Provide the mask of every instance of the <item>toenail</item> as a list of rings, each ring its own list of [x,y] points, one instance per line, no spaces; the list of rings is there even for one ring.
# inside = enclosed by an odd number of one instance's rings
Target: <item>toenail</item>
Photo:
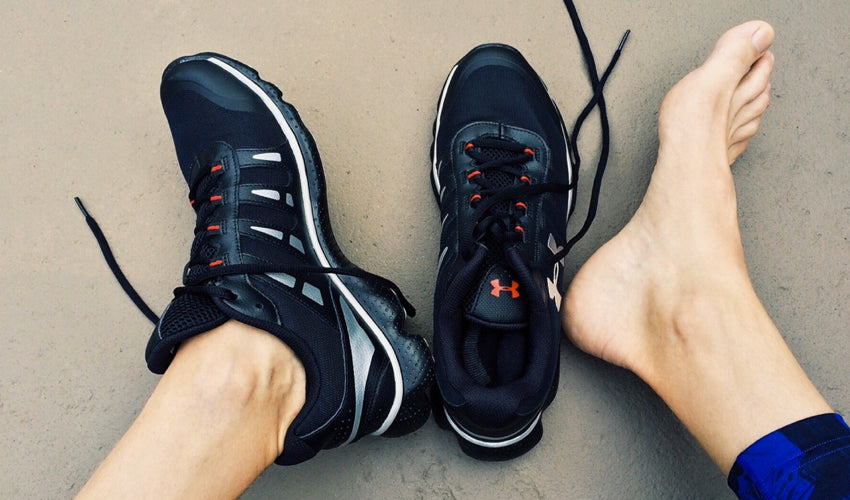
[[[754,45],[758,51],[759,54],[762,54],[770,45],[770,36],[769,31],[763,27],[761,27],[752,35],[751,40]]]

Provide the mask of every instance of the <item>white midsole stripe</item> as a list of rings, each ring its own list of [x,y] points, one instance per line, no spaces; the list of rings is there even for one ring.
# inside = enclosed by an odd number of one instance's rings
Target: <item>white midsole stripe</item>
[[[443,407],[444,413],[450,425],[458,435],[467,441],[478,446],[489,448],[501,448],[509,446],[519,442],[526,438],[534,429],[537,425],[540,419],[542,412],[538,412],[534,420],[524,432],[512,438],[502,441],[484,441],[466,432],[457,424],[454,421],[449,414],[447,409]]]
[[[566,152],[566,156],[568,175],[568,183],[573,183],[573,168],[571,160],[571,153],[568,144],[567,132],[562,117],[561,120],[561,128],[564,141],[564,145]],[[572,204],[572,199],[575,192],[576,188],[568,190],[567,211],[567,223],[570,217],[570,208]],[[557,106],[551,97],[553,105],[557,110]],[[558,112],[558,113],[560,117],[560,112]]]
[[[432,173],[434,184],[438,192],[440,191],[440,183],[438,175],[437,162],[437,140],[439,132],[441,117],[446,94],[454,74],[458,67],[456,64],[452,69],[442,90],[439,102],[437,114],[435,122],[434,139],[432,159]]]
[[[448,247],[444,247],[439,257],[437,269],[437,270],[438,275],[441,268],[442,268],[443,262],[448,250]]]
[[[332,267],[319,242],[312,209],[312,199],[310,195],[306,171],[305,161],[296,136],[278,108],[265,92],[254,82],[240,72],[223,61],[210,56],[208,61],[220,67],[231,74],[245,85],[259,97],[275,118],[293,150],[294,157],[298,168],[302,198],[302,205],[307,223],[306,225],[311,245],[319,260],[322,267]],[[389,412],[384,422],[373,434],[378,435],[383,434],[392,424],[400,409],[403,395],[403,382],[399,362],[389,341],[375,322],[336,274],[328,274],[334,285],[373,332],[387,353],[393,371],[395,386],[395,396]]]

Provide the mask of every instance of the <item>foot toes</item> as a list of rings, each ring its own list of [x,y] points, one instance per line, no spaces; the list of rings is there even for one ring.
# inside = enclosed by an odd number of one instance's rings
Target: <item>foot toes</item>
[[[745,151],[749,143],[749,138],[731,145],[728,149],[728,161],[730,165],[735,162],[738,157]]]
[[[738,110],[737,114],[733,117],[729,133],[730,144],[736,142],[735,137],[740,137],[740,133],[739,129],[765,113],[769,106],[770,102],[770,87],[768,86],[760,95],[746,104]]]
[[[745,106],[753,100],[760,97],[769,86],[770,78],[772,74],[774,65],[774,57],[772,51],[766,51],[753,65],[750,70],[742,80],[736,89],[731,102],[731,108],[733,113]]]
[[[729,142],[734,145],[748,139],[752,138],[757,132],[762,118],[759,116],[737,128],[736,130],[730,138]]]
[[[707,65],[716,66],[714,70],[726,73],[733,72],[730,76],[739,80],[747,74],[753,65],[772,44],[774,39],[774,31],[770,25],[762,21],[751,21],[735,27],[726,32],[718,41],[711,55],[707,61]]]

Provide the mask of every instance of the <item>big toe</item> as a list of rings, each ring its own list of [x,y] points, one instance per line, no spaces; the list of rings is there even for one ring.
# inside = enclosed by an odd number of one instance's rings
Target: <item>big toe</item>
[[[737,81],[743,78],[758,59],[764,54],[774,41],[774,31],[771,25],[763,21],[751,21],[732,28],[722,35],[715,46],[705,65],[711,67],[713,71],[726,74]]]

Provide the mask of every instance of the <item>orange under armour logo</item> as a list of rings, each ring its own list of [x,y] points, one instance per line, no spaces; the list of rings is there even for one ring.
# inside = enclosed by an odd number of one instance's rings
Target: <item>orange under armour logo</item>
[[[493,288],[490,294],[496,297],[499,297],[501,292],[511,292],[511,298],[514,299],[518,298],[520,295],[519,290],[518,292],[519,283],[515,281],[511,281],[511,286],[501,286],[499,279],[495,279],[490,282]]]

